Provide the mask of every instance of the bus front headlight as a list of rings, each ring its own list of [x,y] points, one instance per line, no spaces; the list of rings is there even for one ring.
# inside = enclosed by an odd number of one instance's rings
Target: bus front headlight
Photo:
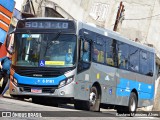
[[[68,78],[66,82],[66,84],[67,84],[71,83],[74,79],[74,76],[73,76],[69,78]]]
[[[59,88],[65,86],[66,81],[64,80],[65,81],[61,81],[58,87]]]
[[[70,77],[65,80],[61,81],[58,87],[59,88],[64,86],[70,83],[74,80],[74,76],[72,76]]]

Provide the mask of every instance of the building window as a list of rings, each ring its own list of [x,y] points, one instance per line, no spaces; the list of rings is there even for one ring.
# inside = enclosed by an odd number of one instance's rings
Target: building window
[[[92,7],[91,8],[90,14],[89,15],[95,20],[101,21],[102,22],[106,20],[106,17],[109,9],[109,5],[108,4],[98,3],[94,3]]]

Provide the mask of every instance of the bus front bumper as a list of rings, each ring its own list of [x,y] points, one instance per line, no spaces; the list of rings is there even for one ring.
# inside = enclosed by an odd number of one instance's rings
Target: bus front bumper
[[[28,88],[27,92],[25,89],[24,91],[24,87],[17,87],[11,80],[9,90],[10,95],[15,96],[31,96],[29,97],[38,96],[53,97],[60,97],[65,98],[63,97],[69,98],[73,98],[74,96],[74,85],[75,83],[73,82],[63,87],[55,89],[51,92],[44,92],[40,89],[47,88],[45,87],[28,87]],[[38,90],[34,90],[34,91],[30,89],[36,89]]]

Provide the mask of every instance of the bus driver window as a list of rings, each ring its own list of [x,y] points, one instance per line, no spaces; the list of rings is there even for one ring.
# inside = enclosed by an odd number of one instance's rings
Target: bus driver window
[[[85,62],[89,62],[89,49],[90,51],[89,47],[90,49],[89,42],[85,41],[84,40],[83,47],[83,51],[82,60]]]

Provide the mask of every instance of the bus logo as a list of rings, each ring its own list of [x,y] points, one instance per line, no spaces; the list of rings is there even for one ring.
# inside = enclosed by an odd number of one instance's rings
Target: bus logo
[[[40,74],[33,74],[34,77],[42,77],[44,75]]]

